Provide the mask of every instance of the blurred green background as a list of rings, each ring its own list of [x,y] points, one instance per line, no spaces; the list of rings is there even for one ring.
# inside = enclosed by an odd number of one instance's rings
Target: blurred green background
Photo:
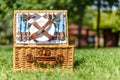
[[[13,44],[13,20],[14,10],[68,10],[68,17],[69,27],[71,24],[75,24],[78,26],[77,32],[75,29],[76,34],[72,33],[71,32],[72,36],[70,34],[70,44],[74,44],[77,46],[87,46],[92,44],[88,44],[90,43],[94,43],[91,45],[93,45],[97,47],[103,45],[107,47],[112,46],[118,46],[119,43],[115,43],[118,45],[110,45],[107,43],[105,42],[107,42],[111,43],[107,40],[104,40],[104,30],[109,30],[110,33],[115,33],[116,31],[119,36],[120,26],[120,0],[0,0],[0,44],[5,45],[9,45]],[[87,26],[87,29],[85,29],[85,33],[87,34],[82,34],[82,29],[84,32],[84,26]],[[89,32],[92,31],[95,33],[92,36],[91,34],[93,33]],[[73,25],[72,27],[74,30],[75,26]],[[86,39],[86,43],[85,45],[83,44],[85,41]],[[118,41],[116,40],[112,43],[115,44],[114,42]],[[115,38],[114,35],[113,38]],[[95,39],[98,38],[98,40]],[[88,31],[86,30],[90,30]],[[109,36],[108,34],[107,36]],[[119,42],[119,39],[118,40]],[[107,44],[109,45],[106,45]]]

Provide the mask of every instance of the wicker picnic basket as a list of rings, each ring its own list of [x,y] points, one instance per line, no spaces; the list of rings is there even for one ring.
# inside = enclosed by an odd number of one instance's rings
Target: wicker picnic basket
[[[68,27],[67,22],[68,24],[67,17],[67,11],[65,10],[15,10],[14,13],[14,31],[13,29],[14,36],[13,61],[13,67],[15,71],[24,70],[24,71],[35,70],[54,70],[55,68],[64,69],[68,69],[72,70],[73,68],[74,49],[74,45],[69,45],[68,42]]]

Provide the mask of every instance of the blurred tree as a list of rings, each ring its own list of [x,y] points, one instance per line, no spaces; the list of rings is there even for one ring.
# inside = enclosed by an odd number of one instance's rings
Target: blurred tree
[[[106,15],[105,13],[101,18],[101,23],[102,21],[101,26],[102,30],[103,28],[104,40],[104,47],[109,47],[113,46],[111,47],[116,46],[114,47],[118,46],[119,38],[120,24],[120,16],[119,14],[118,16],[116,11],[113,12]],[[103,16],[105,19],[103,23]]]
[[[81,46],[80,42],[81,36],[81,30],[83,21],[83,17],[84,15],[85,9],[88,5],[92,5],[94,1],[95,0],[73,0],[73,4],[72,11],[75,11],[73,12],[75,13],[72,12],[71,14],[72,16],[72,13],[73,13],[73,16],[76,15],[78,15],[76,17],[76,21],[78,25],[79,23],[79,27],[78,32],[79,32],[78,37],[78,48],[82,47]],[[74,20],[75,20],[75,19],[74,18]]]
[[[0,2],[0,35],[1,33],[0,37],[0,41],[5,44],[5,43],[9,44],[7,43],[12,42],[12,26],[11,28],[12,24],[12,7],[13,9],[12,4],[14,4],[15,0],[10,1],[12,0],[4,0],[6,1],[2,0]]]
[[[13,38],[12,37],[12,29],[13,21],[12,23],[13,19],[13,11],[17,9],[18,10],[22,10],[22,9],[26,10],[30,9],[28,10],[50,10],[48,9],[53,10],[51,9],[64,10],[62,9],[68,10],[69,22],[70,23],[75,23],[79,24],[79,33],[78,40],[80,40],[80,32],[82,24],[83,19],[82,19],[84,15],[86,7],[86,6],[96,4],[94,3],[98,0],[0,0],[0,36],[1,38],[1,33],[5,35],[2,36],[6,36],[3,38],[5,38],[10,41],[8,42],[11,43]],[[102,0],[104,1],[108,1],[110,5],[113,5],[113,3],[114,2],[119,1],[117,0],[111,0],[113,1],[112,3],[110,0]],[[81,44],[77,45],[80,46],[80,45]]]
[[[94,5],[98,6],[97,7],[97,11],[98,13],[96,15],[96,20],[95,18],[96,24],[95,28],[96,27],[97,34],[96,38],[97,36],[96,47],[100,47],[99,46],[100,41],[99,43],[100,32],[100,14],[101,16],[100,11],[100,7],[103,11],[104,9],[104,12],[108,12],[106,13],[111,12],[112,12],[112,10],[113,6],[114,6],[118,7],[119,3],[119,0],[94,0]],[[90,20],[85,22],[88,22],[89,26],[91,24],[89,23],[93,21],[93,18],[92,20],[88,19]],[[89,15],[90,18],[90,16],[93,17],[93,15]],[[94,10],[94,12],[95,12],[95,11]]]
[[[103,31],[104,43],[104,47],[118,46],[119,35],[120,27],[120,15],[119,15],[117,10],[115,10],[110,13],[108,13],[101,11],[101,18],[100,23],[101,21],[100,25],[100,29]],[[97,26],[96,18],[97,20],[97,16],[95,16],[94,19],[94,29],[97,29],[96,24]]]
[[[99,38],[100,34],[99,36],[100,32],[99,34],[100,29],[99,31],[100,16],[100,8],[103,7],[106,9],[106,8],[110,8],[110,10],[113,5],[117,6],[119,4],[116,4],[120,1],[118,0],[74,0],[71,5],[72,7],[71,6],[71,11],[74,11],[69,14],[72,15],[73,15],[73,18],[72,18],[75,22],[79,24],[79,28],[78,43],[78,48],[80,48],[80,42],[81,36],[80,32],[81,34],[81,29],[83,22],[83,17],[85,12],[85,8],[90,5],[96,5],[98,7],[97,12],[98,10],[98,14],[97,17],[98,15],[97,22],[97,38]],[[99,45],[99,39],[96,40],[98,40],[97,43],[96,47],[100,46]],[[76,16],[74,19],[74,13]]]
[[[93,30],[94,30],[93,27],[94,17],[97,13],[96,8],[93,6],[87,6],[85,10],[85,13],[83,19],[83,25],[87,25],[88,26]]]
[[[100,29],[111,29],[113,33],[114,32],[120,31],[120,16],[118,10],[115,10],[110,13],[106,13],[102,11],[101,12],[101,20],[99,21],[101,21],[100,25]],[[97,22],[96,23],[97,16],[94,16],[94,23],[93,27],[94,31],[97,27],[96,28]]]

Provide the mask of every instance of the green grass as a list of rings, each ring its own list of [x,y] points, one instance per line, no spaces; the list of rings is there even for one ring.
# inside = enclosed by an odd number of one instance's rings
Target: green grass
[[[35,72],[31,72],[33,71],[27,72],[13,72],[12,65],[12,46],[0,46],[0,80],[120,80],[120,48],[112,48],[90,49],[76,49],[75,52],[74,59],[75,57],[74,64],[74,71],[72,72],[70,72],[66,70],[64,71],[56,70],[53,72],[39,72],[41,71]]]

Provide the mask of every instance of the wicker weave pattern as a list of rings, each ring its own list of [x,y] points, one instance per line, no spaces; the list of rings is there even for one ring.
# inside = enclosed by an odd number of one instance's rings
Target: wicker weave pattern
[[[51,52],[51,56],[54,56],[59,54],[63,54],[64,58],[64,62],[62,64],[60,68],[64,69],[65,68],[72,69],[73,67],[73,57],[74,47],[60,47],[62,48],[56,47],[48,47],[50,48],[43,47],[37,48],[39,47],[15,47],[15,51],[14,58],[15,62],[14,60],[14,70],[26,70],[24,71],[30,70],[34,70],[45,69],[43,67],[39,67],[37,66],[33,63],[31,63],[27,62],[26,55],[28,54],[32,54],[34,56],[38,56],[39,54],[38,55],[39,50],[45,50],[49,49]],[[46,62],[48,64],[52,64],[52,61],[44,61],[44,64]]]

